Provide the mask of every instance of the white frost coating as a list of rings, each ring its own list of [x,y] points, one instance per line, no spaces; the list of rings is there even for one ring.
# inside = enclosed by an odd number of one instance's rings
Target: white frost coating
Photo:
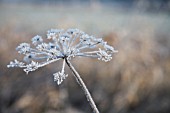
[[[32,38],[32,44],[37,45],[38,43],[42,43],[43,41],[42,37],[38,35]]]
[[[39,68],[49,64],[58,60],[63,59],[69,58],[70,59],[74,57],[85,57],[96,58],[99,60],[107,62],[111,60],[112,58],[112,54],[117,52],[113,47],[109,45],[101,38],[96,38],[93,36],[91,36],[82,31],[78,29],[69,29],[65,30],[61,29],[52,29],[47,32],[47,38],[45,38],[49,40],[49,43],[44,42],[43,38],[41,36],[37,35],[31,39],[32,43],[33,49],[30,44],[26,43],[21,43],[16,49],[19,53],[24,55],[23,59],[23,63],[17,60],[11,61],[9,65],[7,65],[8,69],[10,67],[18,67],[23,68],[24,71],[28,74],[29,72],[37,70]],[[54,81],[57,81],[58,85],[62,83],[62,82],[68,75],[64,73],[65,62],[64,60],[62,70],[58,72],[53,74],[54,76]]]
[[[54,81],[57,81],[57,84],[59,85],[63,82],[64,78],[65,80],[67,76],[68,78],[68,74],[65,74],[64,70],[65,66],[65,60],[63,60],[63,66],[61,72],[58,72],[53,74],[54,78]]]

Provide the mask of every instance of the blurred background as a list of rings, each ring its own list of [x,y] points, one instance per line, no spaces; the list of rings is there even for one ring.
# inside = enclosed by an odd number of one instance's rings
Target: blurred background
[[[85,0],[14,0],[0,0],[0,113],[92,113],[92,109],[90,107],[82,90],[67,67],[66,72],[70,75],[59,87],[53,80],[53,76],[52,74],[60,70],[62,66],[60,61],[49,65],[27,75],[23,71],[22,69],[14,68],[7,69],[6,65],[12,60],[16,58],[22,60],[22,56],[15,51],[15,47],[22,42],[30,43],[33,36],[40,35],[46,37],[46,31],[52,28],[57,29],[77,28],[82,30],[91,35],[98,37],[103,37],[109,44],[114,46],[119,52],[118,54],[114,54],[112,62],[104,63],[95,59],[81,58],[76,58],[71,61],[82,77],[90,91],[101,113],[170,113],[170,0]]]

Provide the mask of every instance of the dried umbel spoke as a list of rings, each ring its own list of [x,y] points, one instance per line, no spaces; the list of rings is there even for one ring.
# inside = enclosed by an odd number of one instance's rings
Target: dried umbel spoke
[[[55,80],[59,86],[63,81],[69,75],[65,74],[64,68],[65,70],[65,63],[68,63],[67,64],[73,72],[76,78],[80,83],[81,87],[84,89],[88,99],[91,98],[90,100],[93,101],[90,95],[83,82],[80,78],[78,74],[72,66],[70,62],[67,60],[69,60],[74,57],[85,57],[96,58],[99,60],[107,62],[111,60],[112,58],[112,54],[118,52],[113,47],[109,45],[101,38],[96,38],[93,36],[91,36],[78,29],[70,29],[66,30],[60,29],[52,29],[48,31],[47,35],[46,40],[49,40],[48,43],[44,41],[45,39],[38,35],[32,38],[32,43],[31,45],[27,43],[22,43],[15,49],[17,50],[19,54],[23,54],[24,55],[23,60],[23,62],[17,60],[11,61],[9,65],[7,65],[8,69],[10,67],[18,67],[23,68],[23,69],[27,74],[32,71],[34,71],[41,67],[45,66],[53,62],[63,59],[63,63],[62,70],[58,72],[53,74],[54,78],[54,82]],[[97,110],[96,106],[92,106],[92,108],[96,108],[93,110],[97,113],[99,113],[95,110]],[[91,105],[95,104],[91,101]]]

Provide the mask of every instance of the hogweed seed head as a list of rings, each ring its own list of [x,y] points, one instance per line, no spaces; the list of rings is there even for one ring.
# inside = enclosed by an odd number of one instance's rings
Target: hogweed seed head
[[[101,38],[96,38],[93,36],[91,36],[78,29],[69,29],[65,30],[61,29],[52,29],[47,32],[47,40],[51,40],[50,41],[49,43],[44,42],[43,38],[42,37],[38,35],[32,38],[32,44],[34,47],[32,48],[30,44],[26,43],[21,43],[16,49],[19,53],[24,55],[23,62],[21,62],[17,60],[11,61],[9,65],[7,65],[8,69],[10,67],[18,67],[23,68],[24,71],[28,74],[29,72],[37,70],[39,68],[47,65],[58,60],[67,58],[71,59],[71,58],[79,56],[80,57],[87,57],[96,58],[103,61],[107,62],[111,60],[112,58],[112,54],[118,52],[117,50],[116,50]],[[62,70],[58,72],[53,74],[54,76],[54,81],[58,81],[57,82],[58,85],[62,83],[62,81],[68,76],[64,71],[65,65],[65,61],[64,59]]]

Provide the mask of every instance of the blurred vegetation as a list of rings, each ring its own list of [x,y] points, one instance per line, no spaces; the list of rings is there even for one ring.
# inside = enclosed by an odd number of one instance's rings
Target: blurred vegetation
[[[104,63],[94,59],[84,58],[76,58],[72,60],[73,64],[83,78],[94,98],[101,113],[170,113],[170,38],[170,22],[169,24],[170,17],[168,11],[170,7],[166,6],[166,10],[161,10],[163,4],[168,3],[168,1],[160,2],[158,1],[159,8],[155,9],[150,6],[144,7],[140,7],[139,0],[133,1],[133,7],[129,6],[124,7],[121,3],[114,5],[102,4],[102,0],[99,2],[93,2],[90,4],[74,4],[70,5],[63,2],[63,4],[18,4],[3,2],[0,6],[0,68],[0,113],[91,113],[92,111],[81,89],[68,68],[66,72],[70,75],[59,87],[53,80],[53,73],[57,71],[61,68],[61,62],[54,63],[28,75],[27,75],[20,69],[7,69],[6,65],[10,62],[9,61],[15,58],[22,60],[22,57],[15,51],[15,47],[22,42],[26,42],[30,43],[31,38],[36,35],[41,35],[45,38],[46,30],[53,28],[78,28],[88,33],[97,37],[102,37],[117,49],[119,50],[119,54],[114,54],[112,62]]]

